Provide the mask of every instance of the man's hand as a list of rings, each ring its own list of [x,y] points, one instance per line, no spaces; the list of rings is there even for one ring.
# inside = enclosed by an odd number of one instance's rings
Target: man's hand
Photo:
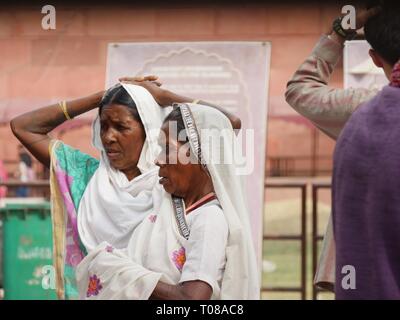
[[[382,10],[381,7],[377,6],[369,9],[367,9],[363,7],[357,7],[356,10],[356,30],[358,30],[364,27],[368,20],[377,14]],[[338,43],[343,45],[345,41],[345,38],[344,38],[339,35],[334,31],[332,31],[332,27],[330,27],[330,30],[328,34],[330,34],[330,38]]]
[[[364,26],[370,18],[378,14],[382,9],[382,8],[378,6],[369,9],[363,8],[357,8],[356,11],[356,29],[358,30],[364,27]]]

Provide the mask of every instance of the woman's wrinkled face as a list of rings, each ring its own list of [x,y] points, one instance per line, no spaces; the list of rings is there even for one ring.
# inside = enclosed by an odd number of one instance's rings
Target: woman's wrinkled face
[[[127,106],[116,104],[111,104],[102,108],[100,119],[101,133],[100,131],[101,140],[110,163],[112,167],[123,172],[137,169],[137,165],[145,139],[145,132],[142,123],[134,118]]]
[[[164,123],[161,129],[159,139],[159,143],[161,150],[155,162],[160,168],[159,170],[160,182],[168,193],[172,194],[179,197],[183,197],[187,194],[189,189],[194,187],[190,184],[194,179],[195,175],[200,173],[200,165],[195,163],[190,155],[190,148],[189,143],[179,142],[175,134],[171,129],[171,135],[168,123]]]

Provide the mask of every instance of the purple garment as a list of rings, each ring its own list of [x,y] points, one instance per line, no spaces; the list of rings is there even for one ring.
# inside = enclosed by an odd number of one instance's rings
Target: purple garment
[[[335,289],[336,299],[400,299],[400,88],[387,86],[374,98],[365,104],[359,107],[349,120],[337,142],[334,157],[334,169],[332,187],[334,237],[336,244],[336,274]],[[346,265],[355,266],[355,289],[346,289],[342,287],[342,280],[348,284],[350,271],[342,272]]]

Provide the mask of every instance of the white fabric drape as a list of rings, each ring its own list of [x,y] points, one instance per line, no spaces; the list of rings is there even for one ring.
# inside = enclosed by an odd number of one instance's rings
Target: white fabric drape
[[[228,223],[229,229],[228,245],[226,250],[227,260],[221,288],[221,299],[260,299],[260,276],[251,235],[250,216],[245,201],[242,177],[238,175],[237,167],[233,161],[229,161],[229,157],[234,161],[236,152],[235,135],[230,122],[221,112],[213,108],[196,105],[190,105],[189,107],[200,135],[201,153],[212,179],[214,188]]]
[[[185,248],[186,239],[180,234],[174,214],[174,210],[170,195],[160,191],[162,198],[161,204],[135,229],[126,250],[111,249],[105,242],[89,253],[77,268],[77,278],[79,285],[80,297],[92,299],[148,299],[158,280],[171,284],[178,284],[181,274],[174,259],[181,248]],[[259,299],[260,291],[260,277],[252,241],[249,220],[249,215],[244,201],[243,188],[234,163],[217,163],[219,155],[231,155],[235,152],[234,143],[234,133],[228,119],[219,111],[209,107],[189,104],[189,107],[196,127],[201,136],[201,150],[213,182],[214,188],[229,227],[228,245],[226,249],[227,259],[220,292],[214,299]],[[100,280],[101,288],[94,296],[89,294],[88,285],[93,277]],[[203,136],[202,129],[211,129]],[[217,143],[222,136],[223,144]]]
[[[154,201],[159,201],[159,193],[153,192],[154,186],[158,180],[157,169],[154,164],[154,160],[157,153],[156,144],[159,131],[165,112],[157,103],[149,92],[143,87],[127,84],[122,84],[134,100],[146,133],[146,138],[138,164],[140,170],[142,174],[129,182],[122,172],[111,167],[103,147],[100,137],[100,123],[98,115],[93,123],[92,128],[93,145],[101,152],[100,164],[90,181],[81,200],[78,212],[78,228],[80,237],[88,252],[92,250],[102,242],[107,241],[117,248],[125,248],[127,245],[133,231],[140,223],[153,209]]]

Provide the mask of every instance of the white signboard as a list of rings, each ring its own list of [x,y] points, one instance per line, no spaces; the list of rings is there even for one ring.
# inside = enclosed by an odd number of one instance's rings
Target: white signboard
[[[164,87],[176,93],[196,99],[204,100],[220,106],[241,117],[243,132],[247,129],[253,129],[254,137],[254,150],[251,155],[245,154],[252,161],[253,169],[245,176],[248,205],[250,210],[253,238],[259,259],[261,262],[262,250],[262,237],[264,194],[264,174],[267,119],[267,100],[270,63],[270,44],[263,42],[161,42],[157,43],[111,43],[108,48],[107,69],[107,88],[118,82],[118,77],[127,76],[155,74],[161,78]]]
[[[345,43],[344,56],[344,88],[367,88],[371,89],[376,88],[380,89],[389,82],[385,76],[383,70],[375,66],[369,54],[370,46],[366,40],[358,40],[354,41],[348,41]]]

